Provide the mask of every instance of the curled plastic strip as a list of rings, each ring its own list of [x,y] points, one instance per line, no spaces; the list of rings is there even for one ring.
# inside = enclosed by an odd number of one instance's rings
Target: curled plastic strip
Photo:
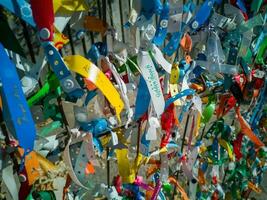
[[[165,109],[169,107],[170,103],[171,104],[178,99],[186,96],[192,95],[196,92],[195,91],[191,89],[187,89],[185,90],[184,90],[176,95],[168,99],[165,104]]]
[[[75,56],[68,56],[64,58],[64,60],[67,64],[70,69],[75,72],[81,75],[87,80],[91,82],[97,86],[116,110],[116,114],[119,121],[120,121],[120,114],[124,106],[124,104],[120,97],[119,93],[117,91],[112,84],[104,74],[103,72],[98,69],[95,65],[85,58],[81,56],[77,55],[73,55]]]

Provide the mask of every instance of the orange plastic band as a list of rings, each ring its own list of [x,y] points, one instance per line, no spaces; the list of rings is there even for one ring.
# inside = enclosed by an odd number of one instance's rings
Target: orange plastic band
[[[236,113],[238,117],[238,119],[240,123],[242,133],[244,133],[253,143],[259,147],[265,146],[263,142],[254,134],[249,125],[242,116],[240,112],[240,108],[238,107],[236,107]]]

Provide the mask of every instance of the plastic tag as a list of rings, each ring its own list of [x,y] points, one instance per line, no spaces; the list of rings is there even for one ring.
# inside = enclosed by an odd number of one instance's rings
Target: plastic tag
[[[161,127],[160,126],[160,124],[157,118],[155,117],[150,116],[148,120],[148,124],[149,124],[146,136],[146,140],[157,140],[157,128]]]
[[[86,148],[85,147],[86,143],[82,142],[82,144],[80,147],[80,151],[79,149],[71,148],[72,149],[70,150],[75,152],[71,153],[72,158],[75,157],[76,157],[76,161],[74,163],[74,170],[75,174],[81,183],[86,184],[87,180],[86,179],[86,174],[94,171],[94,169],[92,165],[89,161],[87,157],[85,156],[86,152]]]
[[[165,109],[168,108],[169,105],[178,99],[183,97],[186,96],[192,95],[196,92],[195,91],[191,89],[188,89],[184,90],[176,95],[172,97],[167,100],[165,105]]]
[[[141,50],[146,51],[151,48],[152,44],[151,42],[154,36],[156,31],[153,25],[151,24],[149,24],[142,33],[141,37],[140,48]],[[140,50],[139,53],[140,55]]]
[[[236,108],[236,112],[238,117],[238,121],[239,120],[242,132],[248,136],[250,140],[258,146],[258,147],[265,146],[263,142],[255,135],[251,129],[248,124],[242,116],[239,110],[239,108]]]
[[[215,2],[215,0],[206,0],[202,5],[196,14],[192,21],[191,27],[194,29],[197,29],[198,28],[206,22],[209,17],[213,6]]]
[[[140,153],[145,156],[149,156],[150,144],[150,140],[146,138],[147,136],[147,132],[144,132],[141,138],[140,147],[139,146],[140,150]],[[149,129],[148,130],[149,132]]]
[[[35,89],[38,84],[37,80],[34,79],[30,77],[26,76],[24,76],[21,80],[23,93],[27,96]]]
[[[130,11],[129,18],[126,24],[125,25],[126,29],[127,28],[131,25],[135,25],[134,24],[136,21],[138,15],[135,9],[133,7]]]
[[[172,66],[171,70],[170,81],[169,87],[170,91],[172,97],[176,95],[176,93],[177,95],[179,91],[178,88],[178,84],[177,84],[179,79],[180,71],[178,65],[179,64],[174,63]],[[174,103],[176,106],[181,105],[181,104],[180,100],[176,100]]]
[[[54,25],[56,30],[57,30],[61,33],[62,33],[68,23],[71,19],[72,15],[72,13],[67,15],[61,16],[55,16],[55,20]],[[55,2],[54,0],[53,2]]]
[[[39,91],[28,99],[28,104],[29,106],[33,106],[35,104],[51,92],[51,91],[56,90],[57,87],[59,87],[59,81],[58,81],[56,76],[54,74],[50,76],[47,81]]]
[[[155,36],[153,39],[153,43],[159,46],[161,46],[164,42],[165,38],[167,34],[168,23],[169,13],[169,4],[167,1],[163,6],[160,17]]]
[[[190,182],[189,180],[189,196],[190,200],[195,200],[196,198],[197,187],[198,183],[197,185],[197,181],[194,177]]]
[[[233,154],[232,149],[229,143],[222,139],[219,139],[219,143],[222,147],[226,149],[228,153],[230,159],[233,160]]]
[[[169,42],[165,48],[164,47],[163,52],[167,54],[169,56],[171,56],[177,49],[179,45],[181,37],[182,37],[182,33],[181,32],[177,32],[173,34]]]
[[[112,84],[104,74],[104,73],[99,70],[95,65],[88,60],[83,57],[78,55],[73,55],[75,56],[68,56],[64,58],[64,60],[67,64],[70,69],[75,72],[81,75],[94,84],[98,87],[108,100],[114,108],[115,108],[117,117],[120,122],[120,114],[124,106],[124,104],[120,97],[119,93],[117,91]]]
[[[147,18],[145,19],[150,19],[155,13],[158,14],[162,11],[162,4],[160,0],[152,0],[149,2],[145,0],[141,0],[141,12],[139,12]]]
[[[133,170],[130,165],[130,163],[128,157],[128,150],[126,149],[117,149],[115,150],[118,163],[118,167],[119,173],[122,178],[122,182],[125,183],[133,183],[135,179],[135,174]]]
[[[15,2],[8,0],[2,0],[0,1],[0,5],[1,5],[9,10],[17,16],[19,17],[28,23],[32,26],[35,27],[36,24],[35,23],[33,19],[31,6],[30,5],[27,1],[23,0],[16,0],[16,2]],[[20,8],[19,10],[16,8]]]
[[[45,48],[45,51],[48,61],[57,77],[60,81],[60,85],[62,86],[63,91],[65,91],[70,97],[74,97],[78,98],[82,96],[84,93],[80,86],[76,80],[71,74],[63,60],[61,56],[57,50],[51,43],[47,43],[44,48]]]
[[[127,94],[127,89],[126,85],[123,81],[115,68],[115,66],[110,62],[108,57],[104,57],[106,58],[103,58],[105,63],[106,63],[108,67],[111,71],[118,85],[122,95],[121,96],[124,102],[127,113],[128,119],[126,123],[126,127],[130,123],[132,119],[133,113],[132,109],[130,107],[130,103]]]
[[[34,20],[36,23],[39,30],[39,35],[41,40],[44,41],[52,41],[53,39],[54,29],[53,25],[54,21],[53,2],[53,0],[42,1],[36,0],[30,0],[31,7],[32,9],[32,13]]]
[[[69,174],[74,183],[75,183],[79,186],[87,190],[87,187],[80,182],[75,173],[73,168],[70,156],[70,151],[69,147],[71,144],[72,143],[78,142],[80,140],[81,142],[81,138],[77,141],[78,140],[74,141],[76,140],[73,141],[72,136],[71,136],[69,141],[65,148],[64,152],[63,153],[63,160],[66,165],[67,165]]]
[[[264,63],[264,54],[267,48],[267,37],[266,35],[262,42],[260,46],[259,45],[259,49],[255,60],[255,63],[261,64]]]
[[[183,11],[183,2],[179,1],[169,1],[170,6],[169,9],[170,9],[169,13],[168,28],[168,32],[173,33],[174,33],[181,30],[182,21]]]
[[[151,200],[157,200],[161,189],[162,183],[158,180],[155,187],[153,194],[151,198]]]
[[[152,51],[154,53],[153,57],[156,61],[164,70],[170,74],[171,73],[171,69],[172,65],[165,59],[160,49],[154,45],[153,44]]]
[[[151,96],[152,102],[156,113],[158,117],[163,113],[164,109],[165,102],[164,99],[162,92],[161,87],[156,69],[155,70],[154,64],[148,52],[141,51],[138,56],[138,64],[142,73],[142,75],[147,85],[149,92]]]
[[[263,0],[253,0],[251,6],[251,11],[254,11],[252,12],[257,13],[258,12],[260,8],[262,3],[263,3]]]
[[[35,181],[37,179],[41,176],[40,170],[41,168],[40,163],[38,161],[36,153],[32,151],[32,152],[25,157],[25,167],[27,175],[27,178],[29,185],[32,185]]]
[[[138,89],[136,97],[135,106],[135,111],[134,118],[135,120],[140,118],[146,112],[147,112],[150,102],[151,98],[147,85],[143,77],[144,76],[140,76],[139,82]]]
[[[0,69],[0,80],[2,84],[1,90],[1,94],[3,106],[3,117],[6,123],[8,128],[11,132],[18,140],[20,145],[24,150],[26,155],[27,154],[34,149],[33,148],[36,132],[34,123],[24,95],[22,90],[21,83],[18,77],[16,69],[14,65],[10,60],[5,51],[2,45],[0,43],[0,55],[2,67]]]

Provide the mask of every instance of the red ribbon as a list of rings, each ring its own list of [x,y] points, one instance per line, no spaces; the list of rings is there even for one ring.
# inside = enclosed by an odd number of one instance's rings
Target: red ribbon
[[[54,26],[53,27],[54,20],[53,1],[54,0],[30,0],[30,2],[32,10],[33,17],[41,34],[42,30],[47,29],[49,32],[49,34],[47,38],[43,38],[41,37],[39,38],[43,41],[51,41],[53,40]]]

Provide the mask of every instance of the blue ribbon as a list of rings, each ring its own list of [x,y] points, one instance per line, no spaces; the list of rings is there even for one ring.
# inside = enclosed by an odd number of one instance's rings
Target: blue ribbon
[[[145,112],[147,112],[149,105],[151,97],[150,96],[148,88],[144,79],[141,75],[140,78],[138,89],[135,105],[136,105],[134,117],[135,120],[139,119]]]
[[[95,64],[97,64],[97,62],[100,56],[100,53],[96,45],[93,44],[88,52],[86,56],[86,58],[90,60]]]
[[[179,122],[181,123],[183,119],[184,115],[184,113],[186,113],[189,109],[192,104],[192,102],[187,102],[182,108],[182,110],[178,118]]]
[[[206,0],[202,5],[196,14],[191,23],[191,28],[195,30],[196,29],[197,29],[207,21],[211,13],[214,4],[216,1],[219,5],[221,2],[221,0]]]
[[[97,90],[92,90],[94,91],[89,91],[88,90],[87,95],[85,99],[84,105],[87,106],[90,101],[97,95]]]
[[[143,146],[143,148],[141,148],[145,151],[142,151],[142,154],[146,156],[149,156],[149,152],[150,140],[146,140],[146,137],[147,133],[146,132],[142,135],[141,139],[141,143]]]
[[[18,140],[20,146],[25,150],[24,155],[28,154],[29,152],[33,150],[34,142],[36,135],[35,125],[31,115],[31,113],[28,107],[27,102],[22,90],[22,86],[20,81],[14,64],[10,60],[8,56],[5,51],[4,47],[0,43],[0,55],[1,61],[0,74],[0,78],[2,85],[1,89],[1,93],[3,104],[3,117],[6,123],[9,130]]]
[[[98,137],[98,135],[108,130],[109,130],[108,123],[106,119],[104,118],[99,118],[97,119],[96,119],[92,121],[85,123],[81,123],[81,130],[85,131],[90,132],[92,133],[94,137]]]
[[[31,7],[29,3],[27,1],[23,0],[1,0],[0,2],[0,6],[1,5],[7,9],[18,17],[22,19],[32,26],[35,27],[36,25],[33,18],[32,13]]]
[[[181,37],[182,37],[182,33],[180,32],[175,32],[172,36],[169,42],[165,48],[164,47],[163,52],[169,56],[171,56],[177,49],[180,43]]]
[[[171,103],[172,103],[178,99],[183,97],[186,96],[195,94],[195,90],[191,89],[185,89],[187,90],[183,90],[183,91],[168,99],[165,104],[165,111],[168,107],[169,105],[170,107]]]
[[[140,14],[145,16],[147,20],[151,18],[153,15],[154,14],[160,14],[162,10],[162,5],[161,0],[141,0],[141,12]]]
[[[80,87],[77,81],[72,76],[66,65],[63,60],[61,56],[55,47],[49,42],[44,42],[43,44],[45,51],[46,56],[50,65],[53,70],[53,71],[57,77],[60,81],[60,83],[63,89],[67,94],[70,98],[80,98],[84,93],[84,92]],[[66,86],[68,83],[73,86],[70,87]]]
[[[153,39],[153,43],[159,46],[161,46],[164,42],[165,38],[167,34],[168,23],[169,13],[169,4],[170,3],[166,2],[163,7],[163,9],[160,16],[159,23],[157,27],[156,34],[155,32],[155,37]]]
[[[99,60],[100,55],[106,56],[107,54],[107,47],[106,43],[99,42],[94,44],[93,44],[87,54],[86,57],[87,58],[93,62],[95,64],[97,64],[98,58]]]

